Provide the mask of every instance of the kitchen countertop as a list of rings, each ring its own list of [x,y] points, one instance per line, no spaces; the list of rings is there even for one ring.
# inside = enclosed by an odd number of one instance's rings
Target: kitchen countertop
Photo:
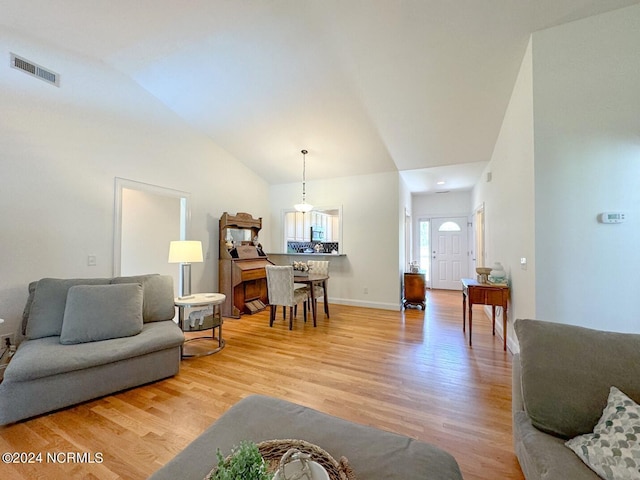
[[[269,253],[265,254],[269,257],[270,256],[309,256],[318,257],[322,256],[333,257],[339,257],[346,256],[346,254],[342,253],[337,254],[325,253],[317,253],[313,252],[315,253]]]

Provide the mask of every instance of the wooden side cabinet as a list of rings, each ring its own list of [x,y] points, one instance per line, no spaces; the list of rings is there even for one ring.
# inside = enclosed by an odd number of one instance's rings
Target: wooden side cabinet
[[[403,292],[403,306],[405,309],[410,305],[420,306],[424,311],[426,308],[426,276],[422,273],[404,273]]]

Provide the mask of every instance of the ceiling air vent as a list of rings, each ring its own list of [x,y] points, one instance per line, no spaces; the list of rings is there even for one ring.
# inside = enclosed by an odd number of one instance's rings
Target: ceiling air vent
[[[59,87],[60,83],[60,75],[23,58],[11,53],[11,67],[20,70],[46,82]]]

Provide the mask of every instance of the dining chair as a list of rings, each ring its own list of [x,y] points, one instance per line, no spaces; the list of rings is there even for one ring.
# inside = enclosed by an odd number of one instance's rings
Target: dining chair
[[[329,273],[329,261],[308,260],[309,270],[311,274],[328,275]],[[326,281],[321,284],[322,285],[316,284],[313,285],[314,291],[314,300],[317,304],[317,299],[325,296],[324,307],[325,314],[329,319],[329,313],[328,302],[326,296]],[[317,311],[317,305],[313,305],[315,306],[315,311]]]
[[[266,272],[268,293],[270,308],[270,326],[272,327],[276,316],[277,306],[283,306],[285,313],[288,306],[289,308],[289,329],[291,330],[293,326],[293,320],[297,312],[297,305],[303,303],[303,315],[305,323],[307,316],[307,304],[309,293],[308,288],[294,288],[294,274],[292,266],[283,266],[265,265]],[[286,312],[284,316],[286,320]]]

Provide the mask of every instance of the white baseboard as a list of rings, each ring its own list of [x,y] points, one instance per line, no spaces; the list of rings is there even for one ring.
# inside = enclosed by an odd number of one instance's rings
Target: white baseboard
[[[507,328],[512,334],[507,336],[507,347],[510,352],[514,354],[519,352],[519,345],[516,338],[513,332],[513,320],[508,318],[508,323]],[[496,333],[500,338],[504,340],[503,324],[501,314],[500,316],[496,315]],[[491,320],[492,316],[492,311],[491,306],[483,306],[484,311],[487,317]]]

